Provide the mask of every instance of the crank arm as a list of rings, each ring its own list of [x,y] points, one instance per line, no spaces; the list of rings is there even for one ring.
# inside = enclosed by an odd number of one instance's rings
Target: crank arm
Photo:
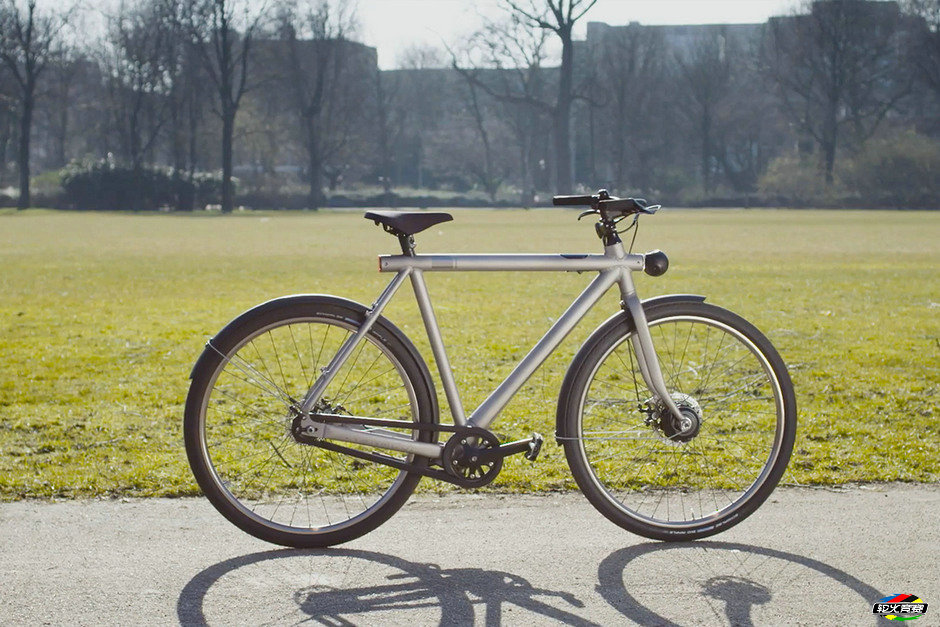
[[[494,449],[487,449],[479,452],[478,456],[481,464],[485,464],[513,455],[521,453],[525,453],[525,457],[531,461],[535,461],[541,448],[543,437],[536,433],[531,438],[503,444]]]

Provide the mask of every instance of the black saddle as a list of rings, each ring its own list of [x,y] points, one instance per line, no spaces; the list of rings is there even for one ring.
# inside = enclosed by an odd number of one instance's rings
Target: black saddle
[[[395,235],[411,236],[424,230],[436,224],[454,220],[450,213],[438,212],[414,212],[383,210],[367,211],[363,217],[374,221],[376,225],[381,224],[386,231]]]

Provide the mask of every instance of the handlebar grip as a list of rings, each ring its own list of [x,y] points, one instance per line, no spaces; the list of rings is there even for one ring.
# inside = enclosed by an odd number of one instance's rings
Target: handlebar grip
[[[578,195],[574,196],[553,196],[553,206],[591,206],[594,199],[594,197],[590,195]]]
[[[614,212],[635,213],[641,211],[645,208],[645,201],[638,199],[642,202],[637,202],[637,199],[631,198],[621,198],[601,201],[600,205],[603,210]]]

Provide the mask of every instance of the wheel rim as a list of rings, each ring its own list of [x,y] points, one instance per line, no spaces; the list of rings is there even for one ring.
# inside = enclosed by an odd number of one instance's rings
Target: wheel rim
[[[692,315],[668,316],[649,323],[665,381],[677,405],[691,407],[688,397],[701,408],[700,424],[693,424],[685,434],[663,427],[667,412],[642,412],[640,406],[653,397],[640,375],[636,355],[627,335],[607,350],[590,375],[579,406],[579,445],[592,481],[614,508],[640,522],[679,531],[729,518],[750,501],[770,477],[783,445],[785,411],[781,386],[767,358],[750,339],[737,330],[716,320]]]
[[[293,405],[297,405],[306,391],[355,327],[350,323],[330,318],[309,317],[277,322],[251,334],[229,352],[212,377],[200,410],[200,447],[212,480],[224,500],[257,524],[279,532],[317,535],[341,530],[364,520],[390,501],[408,478],[407,472],[297,442],[290,434]],[[323,394],[336,413],[413,421],[417,415],[417,396],[402,365],[386,346],[369,335],[360,344]],[[382,451],[405,461],[411,456]]]

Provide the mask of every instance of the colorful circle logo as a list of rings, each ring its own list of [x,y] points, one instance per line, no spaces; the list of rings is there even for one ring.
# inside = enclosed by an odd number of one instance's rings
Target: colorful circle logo
[[[896,594],[886,596],[873,604],[872,612],[885,618],[891,620],[911,620],[920,618],[926,614],[927,608],[927,604],[915,595],[905,594]]]

